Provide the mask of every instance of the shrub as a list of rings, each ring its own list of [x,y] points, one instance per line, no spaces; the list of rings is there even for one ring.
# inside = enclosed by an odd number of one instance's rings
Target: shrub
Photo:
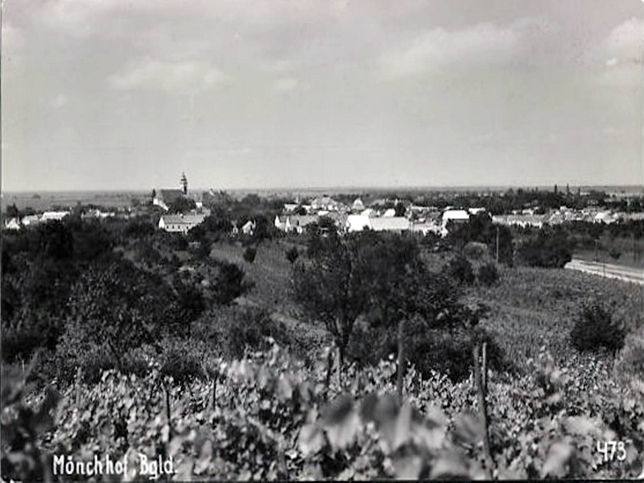
[[[490,286],[496,283],[499,279],[499,273],[497,268],[495,264],[490,262],[481,266],[478,271],[478,278],[479,282],[486,286]]]
[[[615,248],[612,248],[609,253],[609,254],[614,260],[618,260],[621,256],[621,252]]]
[[[624,345],[624,341],[626,333],[625,329],[619,322],[614,320],[610,311],[598,302],[594,302],[583,305],[569,336],[574,347],[580,351],[595,351],[604,348],[614,352],[620,350]]]
[[[201,318],[197,324],[193,335],[203,340],[207,340],[224,356],[231,359],[241,358],[246,350],[257,351],[267,349],[270,345],[267,338],[272,338],[285,346],[290,345],[290,337],[283,324],[273,320],[265,310],[252,307],[231,306],[212,312]]]
[[[249,246],[244,250],[243,255],[244,260],[248,262],[249,263],[253,263],[255,259],[256,255],[256,248]]]
[[[466,244],[463,250],[463,254],[468,258],[474,260],[480,260],[484,258],[488,252],[488,246],[484,243],[474,241]]]
[[[572,255],[573,243],[566,231],[559,227],[555,228],[545,227],[539,231],[537,235],[529,238],[522,244],[518,250],[518,255],[520,259],[525,265],[546,268],[561,268],[572,259]]]
[[[427,330],[423,323],[408,321],[406,330],[407,334],[405,357],[422,375],[429,376],[434,370],[446,375],[453,381],[461,381],[470,375],[472,368],[475,333],[462,327],[450,330],[434,329]],[[361,366],[376,365],[382,360],[397,352],[397,340],[396,329],[391,327],[369,327],[365,325],[360,325],[354,329],[347,351],[350,359]],[[512,369],[505,359],[499,346],[488,334],[482,334],[482,340],[487,343],[487,354],[490,367],[497,370]]]
[[[450,260],[445,269],[449,276],[460,284],[472,284],[475,280],[475,275],[471,264],[465,257],[458,255]]]
[[[221,305],[225,305],[229,304],[235,299],[248,291],[251,286],[244,279],[245,276],[244,271],[235,264],[222,261],[217,261],[219,268],[218,274],[213,285],[212,294],[214,302]]]
[[[636,376],[643,377],[644,373],[644,326],[642,326],[629,337],[625,344],[621,354],[622,372]]]
[[[295,262],[299,256],[299,251],[298,253],[297,247],[292,247],[286,251],[286,256],[287,260],[291,263]]]
[[[160,373],[171,377],[180,384],[185,384],[190,382],[195,379],[202,379],[206,376],[204,368],[202,363],[205,357],[205,348],[202,341],[168,337],[161,341],[162,352],[160,357],[161,361]]]

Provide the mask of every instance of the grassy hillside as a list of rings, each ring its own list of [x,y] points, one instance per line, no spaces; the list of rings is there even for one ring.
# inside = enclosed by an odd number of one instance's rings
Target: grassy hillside
[[[634,325],[641,325],[644,302],[643,288],[627,283],[567,270],[500,266],[500,282],[490,288],[478,285],[466,289],[466,298],[474,302],[482,302],[491,307],[490,315],[483,324],[494,336],[509,358],[522,364],[527,358],[535,358],[543,345],[560,361],[569,357],[572,349],[568,339],[569,332],[579,311],[580,306],[585,300],[596,299],[612,306],[615,316],[623,317]],[[247,302],[264,307],[290,321],[292,326],[297,325],[296,320],[302,320],[300,312],[292,299],[290,287],[291,265],[285,257],[285,252],[291,245],[283,241],[275,241],[259,245],[254,263],[244,262],[242,246],[224,243],[214,245],[211,256],[236,263],[243,267],[249,279],[255,283],[255,287],[245,297]],[[424,258],[431,270],[439,270],[451,257],[451,253],[425,253]],[[304,331],[313,330],[309,324],[302,324],[300,329]]]
[[[614,317],[622,317],[635,325],[641,325],[644,294],[642,287],[636,285],[573,271],[563,270],[516,267],[502,269],[500,283],[492,287],[476,287],[470,291],[470,296],[490,305],[492,309],[489,320],[484,323],[494,334],[508,355],[516,360],[537,356],[540,347],[545,345],[556,358],[563,359],[572,350],[568,340],[568,334],[579,311],[580,304],[586,300],[595,299],[612,306]]]

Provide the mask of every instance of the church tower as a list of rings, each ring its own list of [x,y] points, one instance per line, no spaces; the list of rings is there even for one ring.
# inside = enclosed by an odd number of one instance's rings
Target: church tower
[[[184,195],[184,196],[188,194],[188,181],[184,171],[182,174],[182,175],[180,183],[181,183],[181,188]]]

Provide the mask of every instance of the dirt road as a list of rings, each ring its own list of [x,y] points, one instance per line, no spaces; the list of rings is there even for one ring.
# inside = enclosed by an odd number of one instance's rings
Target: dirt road
[[[605,263],[573,259],[572,261],[566,264],[565,268],[601,276],[608,278],[612,278],[639,284],[644,286],[644,270],[637,268],[621,266]]]

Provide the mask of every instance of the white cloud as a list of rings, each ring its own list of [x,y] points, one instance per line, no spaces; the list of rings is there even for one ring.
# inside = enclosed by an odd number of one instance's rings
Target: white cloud
[[[171,91],[176,89],[197,90],[227,81],[228,77],[218,69],[207,62],[199,61],[187,61],[167,62],[156,60],[146,59],[127,69],[109,77],[107,81],[112,88],[120,90],[128,90],[141,88],[152,89],[159,89]]]
[[[298,84],[298,80],[294,78],[289,77],[287,78],[281,78],[276,80],[273,85],[274,89],[282,92],[291,91],[297,88]]]
[[[63,94],[58,94],[55,98],[51,100],[50,105],[51,107],[55,109],[59,109],[63,107],[67,104],[67,97]]]
[[[381,56],[381,70],[385,77],[396,77],[425,73],[448,68],[484,66],[496,67],[513,62],[529,62],[534,65],[546,63],[551,65],[553,58],[562,56],[560,45],[557,39],[561,37],[562,27],[560,22],[544,16],[527,16],[521,17],[506,25],[488,22],[469,25],[460,29],[448,30],[442,27],[427,30],[406,42],[388,50]]]
[[[439,69],[451,64],[464,63],[493,63],[505,60],[513,55],[519,47],[519,36],[513,28],[501,28],[489,23],[484,23],[463,29],[452,31],[447,31],[440,27],[428,31],[418,36],[408,45],[403,48],[388,52],[383,55],[382,60],[386,73],[393,76],[407,75]]]
[[[641,63],[644,49],[644,20],[640,19],[632,18],[614,28],[605,40],[603,44],[604,55],[609,56],[609,61],[614,65],[625,62],[634,63]]]

